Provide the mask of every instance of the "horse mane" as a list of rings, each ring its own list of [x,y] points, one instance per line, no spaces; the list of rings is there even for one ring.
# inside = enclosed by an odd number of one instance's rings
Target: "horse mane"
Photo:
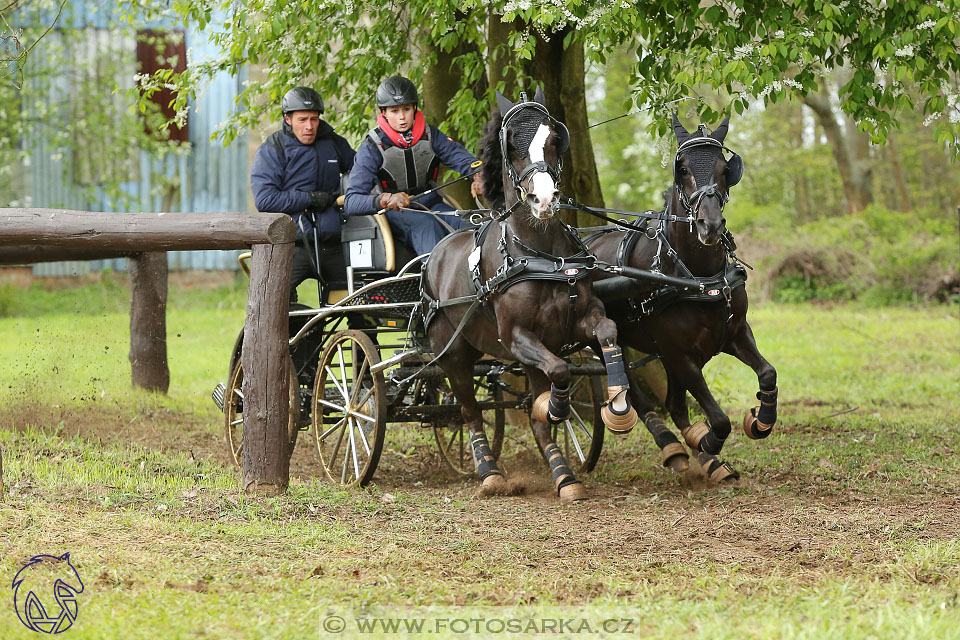
[[[671,210],[673,199],[675,195],[675,188],[672,186],[665,189],[662,194],[663,198],[664,206],[664,212],[668,212]]]
[[[483,135],[479,143],[480,147],[479,158],[484,163],[481,172],[481,182],[485,196],[492,208],[502,207],[505,199],[503,188],[503,161],[499,138],[499,134],[502,122],[502,115],[499,109],[495,109],[492,113],[490,119],[484,127]]]

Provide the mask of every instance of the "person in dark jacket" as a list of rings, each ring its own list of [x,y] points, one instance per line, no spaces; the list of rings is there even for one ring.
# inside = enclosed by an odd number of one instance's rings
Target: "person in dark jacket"
[[[436,192],[418,199],[418,195],[435,185],[441,163],[463,175],[473,172],[477,159],[462,146],[435,127],[426,123],[422,112],[418,110],[418,93],[412,82],[403,76],[393,76],[383,81],[377,89],[376,102],[380,110],[377,126],[370,131],[358,150],[345,198],[344,208],[347,215],[370,213],[389,208],[386,215],[396,240],[412,248],[418,255],[430,252],[440,239],[463,224],[459,216],[437,212],[454,210],[443,202]],[[431,211],[409,210],[410,205]],[[474,192],[478,184],[475,180]]]
[[[287,92],[281,103],[283,121],[281,130],[275,132],[258,148],[251,169],[250,178],[256,207],[260,211],[290,214],[298,228],[294,252],[290,293],[290,302],[296,302],[298,285],[310,276],[322,282],[323,297],[333,288],[346,288],[346,266],[340,239],[341,217],[335,201],[340,192],[341,176],[353,168],[355,152],[344,138],[335,133],[332,127],[319,117],[324,111],[322,99],[316,91],[308,87],[297,87]]]

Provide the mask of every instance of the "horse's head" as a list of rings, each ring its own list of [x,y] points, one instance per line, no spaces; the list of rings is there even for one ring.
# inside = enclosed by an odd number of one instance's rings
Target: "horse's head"
[[[708,135],[702,125],[694,132],[687,132],[674,113],[673,124],[678,144],[674,165],[674,181],[677,198],[673,202],[682,206],[685,214],[694,218],[698,237],[703,245],[710,246],[718,242],[725,228],[723,209],[729,198],[729,189],[740,181],[743,170],[742,159],[722,144],[728,129],[729,117],[725,118],[717,130]],[[731,153],[729,160],[723,156],[724,149]]]
[[[559,195],[558,184],[562,166],[561,155],[569,146],[569,133],[564,125],[548,114],[542,89],[538,87],[532,102],[522,93],[520,102],[514,103],[497,93],[496,97],[502,117],[498,133],[499,148],[503,170],[504,204],[509,207],[520,201],[528,206],[533,216],[540,220],[547,220],[555,215]]]

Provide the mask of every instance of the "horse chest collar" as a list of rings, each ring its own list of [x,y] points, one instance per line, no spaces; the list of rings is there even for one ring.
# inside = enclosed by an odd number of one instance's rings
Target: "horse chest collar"
[[[589,252],[576,235],[567,228],[566,232],[578,241],[580,249],[576,254],[569,256],[556,256],[536,249],[524,243],[514,234],[508,234],[509,228],[504,221],[500,221],[500,236],[497,243],[497,248],[503,260],[492,277],[484,280],[481,273],[482,257],[482,248],[493,221],[488,221],[475,232],[475,246],[468,257],[467,264],[471,282],[479,299],[486,301],[496,294],[500,294],[519,282],[534,280],[565,282],[571,287],[571,296],[577,297],[573,290],[577,282],[587,277],[596,264],[596,257]],[[520,256],[511,255],[509,246],[511,242],[523,252]]]

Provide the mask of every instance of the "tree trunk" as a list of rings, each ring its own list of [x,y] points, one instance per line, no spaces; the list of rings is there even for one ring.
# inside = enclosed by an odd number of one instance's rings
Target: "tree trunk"
[[[460,88],[461,80],[459,75],[455,74],[451,66],[455,58],[471,50],[477,51],[476,46],[471,43],[460,42],[451,52],[445,52],[431,43],[431,39],[425,39],[428,50],[436,54],[436,63],[424,71],[423,82],[422,110],[428,123],[441,126],[447,118],[449,105]],[[464,180],[443,190],[445,194],[451,196],[457,204],[465,208],[474,207],[470,189],[470,180]],[[482,77],[472,88],[475,95],[482,95],[486,93],[486,78]],[[462,140],[462,132],[446,125],[444,132],[458,141]],[[468,19],[467,15],[457,12],[458,17],[464,20]]]
[[[899,157],[899,153],[896,146],[894,133],[889,132],[887,142],[887,149],[891,164],[892,175],[899,201],[899,207],[902,212],[907,213],[912,210],[910,193],[905,180]]]
[[[585,78],[584,55],[582,43],[574,39],[567,50],[563,52],[561,63],[561,76],[562,82],[561,101],[565,118],[564,122],[573,135],[571,135],[569,158],[570,167],[564,170],[564,181],[568,186],[571,196],[578,201],[589,206],[603,207],[604,203],[590,133],[585,94]],[[578,213],[577,226],[589,226],[598,224],[597,220],[588,214]]]
[[[800,221],[809,221],[812,216],[812,209],[810,201],[809,184],[805,171],[796,171],[795,176],[795,203],[797,216]],[[803,139],[804,123],[803,106],[790,103],[789,107],[790,113],[795,115],[793,127],[795,148],[799,150],[804,148]],[[788,108],[786,104],[783,108]]]
[[[837,122],[827,96],[823,94],[814,94],[810,93],[803,97],[803,101],[814,113],[826,136],[842,182],[847,203],[847,211],[852,214],[857,213],[863,209],[862,205],[852,179],[853,170],[851,161],[841,128]]]
[[[491,5],[488,14],[487,49],[487,70],[489,86],[499,91],[508,99],[515,100],[520,90],[517,84],[518,80],[516,71],[519,67],[518,62],[508,44],[508,38],[511,33],[524,28],[518,20],[513,23],[505,23],[501,21],[501,16],[495,13]]]
[[[845,116],[845,137],[847,141],[852,170],[851,177],[861,211],[874,202],[873,190],[873,182],[874,162],[871,156],[871,149],[868,135],[858,132],[855,121],[850,117]]]
[[[131,365],[133,386],[156,392],[167,394],[170,378],[167,356],[166,320],[166,309],[168,282],[167,254],[163,252],[141,254],[128,260],[128,268],[131,282],[130,347],[129,358]]]
[[[289,482],[289,460],[288,441],[290,353],[288,343],[288,308],[293,249],[293,243],[271,245],[259,244],[252,246],[252,260],[244,336],[241,358],[244,374],[242,389],[244,399],[243,450],[243,486],[245,491],[270,495],[285,491]]]

